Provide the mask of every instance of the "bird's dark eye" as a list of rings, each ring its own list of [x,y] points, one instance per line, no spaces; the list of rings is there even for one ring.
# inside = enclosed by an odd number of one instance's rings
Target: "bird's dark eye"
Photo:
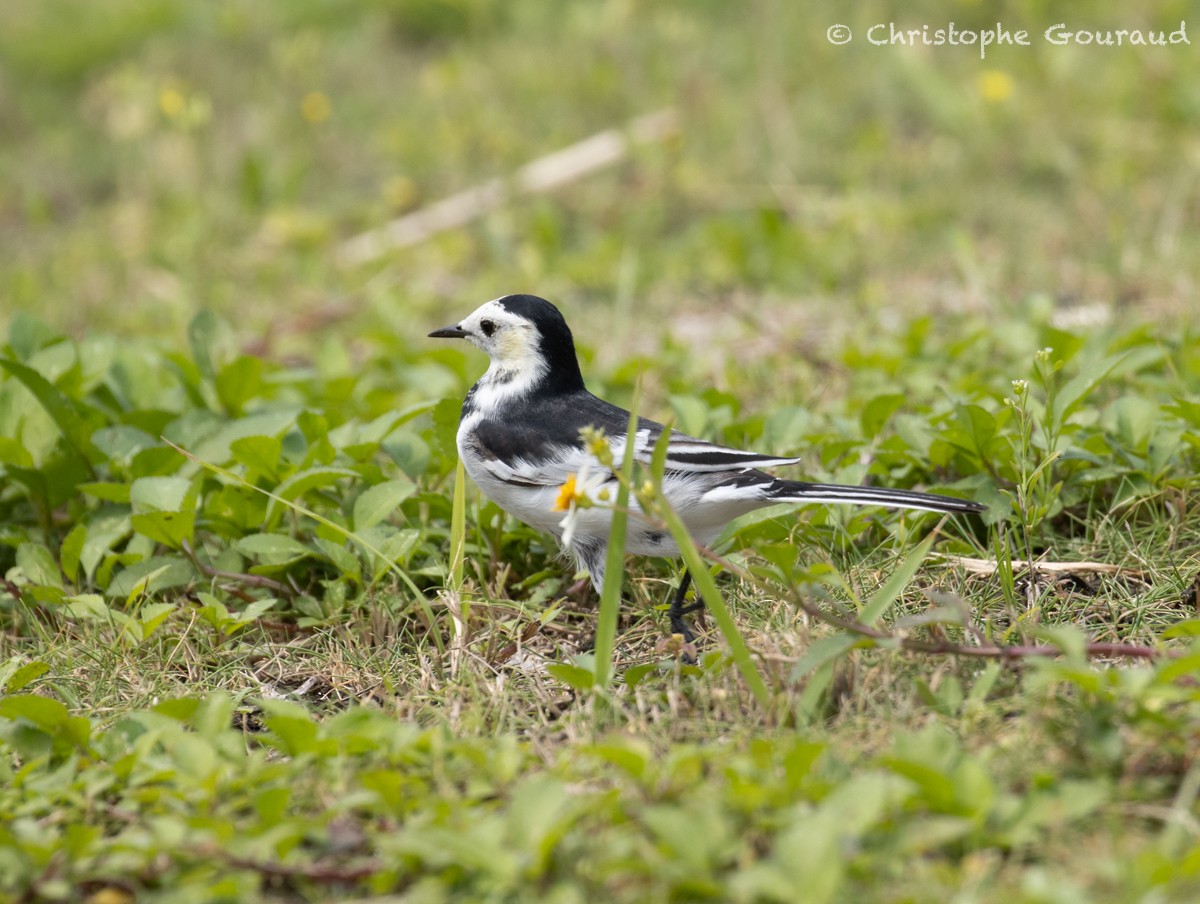
[[[490,337],[495,332],[496,324],[492,321],[486,319],[480,322],[480,327],[485,335]]]

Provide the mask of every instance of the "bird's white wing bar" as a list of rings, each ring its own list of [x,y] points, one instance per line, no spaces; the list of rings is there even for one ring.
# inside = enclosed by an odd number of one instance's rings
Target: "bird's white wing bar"
[[[693,438],[673,431],[667,451],[666,466],[668,470],[691,472],[716,472],[798,464],[801,458],[775,457],[747,451],[736,450]],[[642,463],[650,463],[655,445],[661,433],[644,427],[635,434],[635,458]],[[610,446],[615,461],[622,461],[625,449],[625,436],[610,438]]]

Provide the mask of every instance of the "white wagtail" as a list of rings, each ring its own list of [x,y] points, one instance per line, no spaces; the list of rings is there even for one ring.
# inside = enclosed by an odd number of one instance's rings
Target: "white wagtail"
[[[602,588],[612,510],[599,506],[579,510],[566,537],[559,490],[584,472],[594,475],[588,489],[616,488],[616,476],[596,462],[580,432],[589,427],[604,431],[617,462],[623,458],[630,413],[595,396],[585,389],[571,332],[557,307],[538,296],[510,295],[486,303],[457,324],[430,332],[433,338],[465,338],[489,356],[491,365],[465,397],[456,445],[467,472],[488,498],[523,522],[553,535],[588,573],[598,593]],[[869,487],[810,483],[776,478],[758,468],[797,464],[801,459],[734,450],[672,431],[667,452],[662,492],[698,543],[709,546],[731,519],[775,503],[844,503],[951,513],[981,512],[986,507],[971,501],[927,493]],[[626,553],[673,558],[680,553],[669,532],[635,514],[628,524]],[[692,640],[684,615],[701,606],[684,607],[690,576],[685,569],[669,610],[672,631]],[[635,459],[647,464],[664,426],[642,417],[635,436]]]

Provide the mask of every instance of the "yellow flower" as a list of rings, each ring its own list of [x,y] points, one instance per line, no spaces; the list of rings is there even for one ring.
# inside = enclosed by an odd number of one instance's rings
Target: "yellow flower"
[[[573,503],[575,503],[582,497],[577,491],[576,474],[571,474],[561,486],[557,497],[553,507],[553,511],[560,511],[564,512],[569,511]]]
[[[1013,94],[1015,90],[1015,82],[1012,76],[1006,71],[994,69],[985,69],[980,74],[978,80],[978,90],[983,100],[989,103],[1001,103],[1008,100]]]
[[[173,87],[166,87],[161,90],[158,98],[160,110],[169,118],[173,119],[179,116],[183,111],[186,103],[185,98],[181,91]]]
[[[301,112],[304,119],[311,123],[319,123],[328,119],[332,111],[332,106],[329,97],[321,91],[313,91],[306,94],[301,102]]]

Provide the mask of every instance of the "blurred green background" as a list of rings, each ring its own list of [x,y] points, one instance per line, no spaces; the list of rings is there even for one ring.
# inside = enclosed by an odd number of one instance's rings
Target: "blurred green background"
[[[530,290],[557,300],[593,347],[612,334],[613,304],[633,312],[637,335],[611,353],[616,360],[669,326],[686,341],[708,340],[732,347],[759,334],[808,348],[833,331],[885,330],[915,314],[990,310],[1036,295],[1088,317],[1166,318],[1191,311],[1200,224],[1200,16],[1188,47],[1052,47],[1041,38],[1046,27],[1176,30],[1198,7],[1176,0],[1139,4],[932,1],[901,3],[675,2],[492,3],[481,0],[105,0],[9,0],[0,14],[0,320],[22,309],[74,335],[97,329],[182,340],[186,323],[202,307],[230,318],[254,347],[280,354],[309,345],[311,333],[361,338],[388,331],[418,344],[426,331],[501,293]],[[669,140],[640,145],[628,160],[548,194],[515,199],[468,225],[365,264],[339,264],[337,245],[355,234],[640,115],[673,108],[679,127]],[[1026,29],[1031,47],[978,48],[873,46],[864,39],[869,25],[892,20],[903,26]],[[836,22],[852,28],[852,42],[834,47],[825,31]]]

